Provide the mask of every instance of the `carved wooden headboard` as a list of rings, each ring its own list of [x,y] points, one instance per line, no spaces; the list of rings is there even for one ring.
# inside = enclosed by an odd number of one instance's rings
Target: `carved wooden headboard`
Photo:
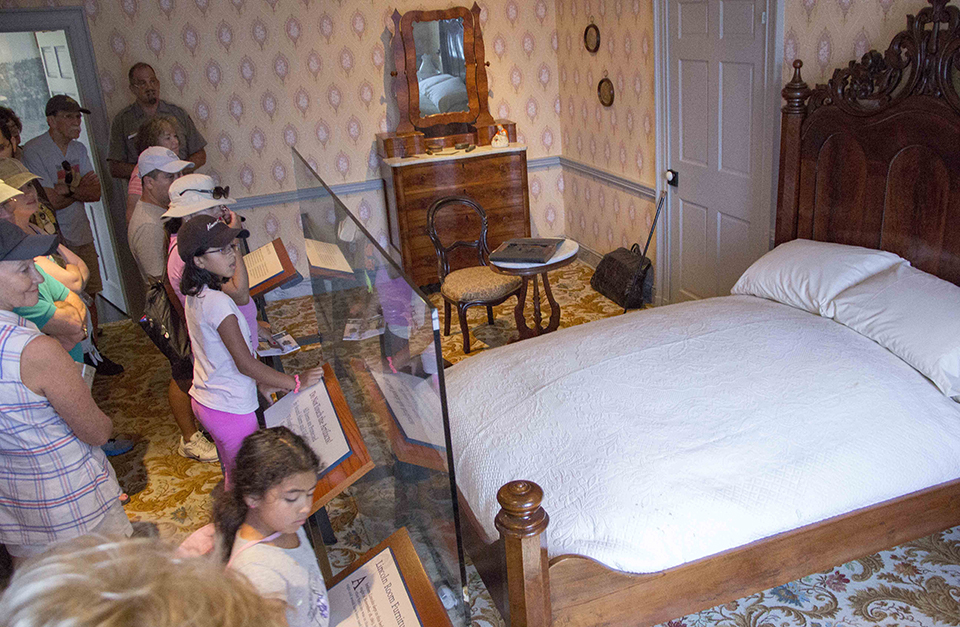
[[[783,89],[782,121],[776,244],[799,237],[889,250],[911,261],[915,267],[960,285],[960,93],[960,9],[944,0],[929,0],[932,5],[907,18],[907,29],[895,36],[884,55],[874,50],[834,73],[828,84],[810,90],[800,77],[801,61],[794,61],[794,77]]]

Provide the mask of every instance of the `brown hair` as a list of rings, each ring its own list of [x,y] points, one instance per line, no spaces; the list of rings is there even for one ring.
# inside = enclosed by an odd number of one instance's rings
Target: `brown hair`
[[[232,488],[226,491],[222,482],[213,490],[213,518],[215,527],[221,539],[221,556],[224,562],[229,560],[236,533],[246,517],[248,507],[244,497],[250,496],[259,497],[291,475],[306,472],[319,473],[319,458],[301,437],[286,427],[280,426],[257,431],[245,438],[234,461],[235,466],[231,474]]]
[[[12,109],[0,105],[0,133],[9,141],[13,141],[13,136],[9,125],[12,123],[18,130],[18,132],[22,131],[22,123],[20,119]]]
[[[129,69],[128,74],[128,80],[131,85],[133,85],[133,76],[135,72],[139,69],[144,68],[148,68],[152,70],[156,74],[154,68],[149,64],[145,62],[137,62]]]
[[[159,145],[159,137],[168,125],[176,135],[179,130],[179,125],[176,119],[171,116],[156,116],[144,122],[139,128],[135,140],[135,144],[138,154],[151,147]]]

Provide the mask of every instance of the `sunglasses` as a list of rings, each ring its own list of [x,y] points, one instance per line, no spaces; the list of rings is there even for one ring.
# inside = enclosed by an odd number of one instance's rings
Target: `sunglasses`
[[[201,189],[187,189],[180,192],[179,195],[181,196],[189,192],[193,192],[203,194],[210,194],[213,199],[217,199],[228,198],[229,196],[230,186],[222,187],[217,185],[213,190]]]

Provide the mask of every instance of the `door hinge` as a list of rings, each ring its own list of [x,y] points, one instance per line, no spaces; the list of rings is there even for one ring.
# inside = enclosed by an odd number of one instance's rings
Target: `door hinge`
[[[764,11],[761,14],[760,19],[760,23],[764,26],[767,22],[767,13],[768,12]]]

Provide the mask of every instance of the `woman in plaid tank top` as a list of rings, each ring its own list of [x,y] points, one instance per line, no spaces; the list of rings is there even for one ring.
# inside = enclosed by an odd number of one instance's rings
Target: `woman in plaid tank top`
[[[41,278],[32,259],[56,249],[56,235],[28,235],[11,223],[0,220],[0,540],[14,558],[21,559],[42,552],[57,542],[90,533],[127,537],[133,531],[119,501],[120,491],[115,474],[99,446],[107,441],[112,432],[112,421],[97,408],[76,364],[57,341],[37,330],[36,326],[13,313],[12,308],[36,304]],[[20,192],[0,182],[0,202]]]

